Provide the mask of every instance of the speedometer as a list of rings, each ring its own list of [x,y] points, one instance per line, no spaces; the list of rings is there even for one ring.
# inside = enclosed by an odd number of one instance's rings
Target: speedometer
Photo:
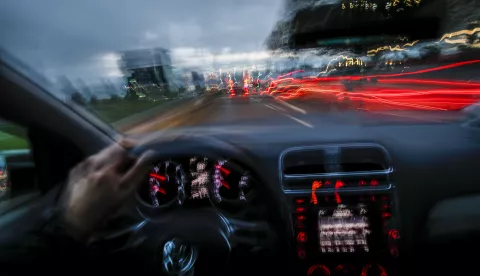
[[[183,195],[183,185],[185,177],[182,166],[172,161],[162,161],[152,168],[148,176],[148,185],[142,185],[139,194],[142,201],[156,208],[168,205],[172,203],[181,201],[179,195]]]
[[[213,184],[213,198],[217,203],[221,202],[230,201],[246,201],[246,194],[250,187],[250,177],[248,171],[245,171],[234,164],[230,162],[224,160],[222,161],[218,161],[215,166],[213,175],[214,179]]]

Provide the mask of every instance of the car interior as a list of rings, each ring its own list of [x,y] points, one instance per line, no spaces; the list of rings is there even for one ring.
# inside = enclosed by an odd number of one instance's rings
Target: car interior
[[[477,272],[476,261],[480,240],[480,135],[478,110],[474,108],[458,121],[446,122],[419,121],[406,124],[401,121],[387,124],[333,125],[315,129],[288,127],[270,128],[266,131],[242,133],[232,131],[234,126],[218,133],[214,131],[197,132],[186,129],[157,132],[136,136],[140,143],[130,152],[132,156],[139,156],[147,150],[154,150],[156,154],[150,175],[146,175],[132,203],[121,216],[111,222],[96,244],[110,253],[105,260],[77,260],[76,270],[97,271],[99,265],[105,265],[110,273],[132,272],[162,275],[320,275],[457,275]],[[13,152],[6,157],[11,188],[8,200],[0,201],[0,243],[20,238],[40,224],[46,207],[55,205],[57,197],[44,198],[56,187],[64,187],[71,168],[87,157],[118,141],[123,135],[97,119],[71,107],[50,95],[32,79],[0,60],[0,117],[25,129],[31,150]],[[167,176],[173,178],[181,188],[161,191],[152,196],[148,189],[152,182]],[[338,241],[352,246],[335,246]],[[10,259],[2,257],[1,264]]]

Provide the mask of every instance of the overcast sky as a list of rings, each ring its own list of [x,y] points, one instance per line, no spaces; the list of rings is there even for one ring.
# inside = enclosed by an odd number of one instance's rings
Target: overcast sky
[[[264,41],[280,16],[283,0],[156,0],[82,0],[78,1],[62,0],[0,0],[0,46],[15,56],[53,80],[61,73],[73,78],[95,79],[100,77],[117,76],[116,53],[123,50],[154,47],[163,47],[172,50],[174,62],[187,64],[190,56],[197,56],[201,54],[224,54],[239,58],[259,59],[264,53]]]

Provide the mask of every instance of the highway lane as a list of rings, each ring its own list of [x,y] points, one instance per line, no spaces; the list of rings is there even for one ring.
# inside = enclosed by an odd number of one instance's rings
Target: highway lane
[[[275,100],[271,98],[263,98],[255,96],[248,98],[234,98],[232,99],[227,96],[224,96],[217,99],[209,105],[202,109],[198,112],[191,114],[190,118],[184,121],[180,126],[201,126],[205,125],[210,126],[216,126],[227,125],[231,126],[248,124],[261,125],[265,124],[286,125],[299,124],[283,115],[281,107],[274,104]]]
[[[226,96],[217,99],[203,108],[193,113],[187,113],[183,116],[167,125],[163,124],[158,124],[147,131],[151,131],[170,128],[195,127],[214,127],[216,128],[224,126],[233,127],[238,126],[273,127],[283,126],[286,127],[298,127],[307,129],[322,128],[323,126],[340,125],[353,125],[364,124],[370,122],[378,122],[381,117],[384,120],[395,121],[408,119],[412,120],[412,115],[407,115],[399,116],[398,114],[378,113],[353,109],[347,106],[339,107],[330,103],[319,101],[286,101],[265,97],[252,96],[250,99],[231,99]],[[419,120],[414,115],[413,119]]]
[[[358,126],[370,124],[389,123],[437,123],[448,122],[462,118],[464,114],[454,111],[432,111],[404,110],[396,108],[392,108],[385,104],[385,109],[373,110],[363,109],[347,103],[330,102],[319,98],[309,98],[290,100],[277,99],[267,96],[252,95],[248,98],[230,98],[226,94],[206,103],[202,103],[202,107],[190,111],[187,106],[182,114],[171,119],[162,120],[160,116],[159,120],[141,128],[141,132],[188,127],[210,127],[215,128],[243,126],[261,127],[293,127],[304,129],[321,129],[326,126],[339,125],[354,125]],[[377,106],[383,103],[376,103]]]

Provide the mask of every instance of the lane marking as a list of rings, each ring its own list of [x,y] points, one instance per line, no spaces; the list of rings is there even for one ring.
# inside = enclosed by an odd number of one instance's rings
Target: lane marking
[[[265,106],[273,110],[274,110],[278,111],[283,112],[286,110],[280,107],[275,105],[265,104],[263,105]]]
[[[280,111],[285,112],[286,110],[285,109],[281,107],[276,105],[272,105],[273,107]]]
[[[305,126],[309,128],[314,128],[314,126],[309,123],[295,117],[287,114],[284,114],[284,115],[300,124]]]
[[[289,118],[306,127],[310,128],[314,128],[315,127],[311,124],[300,119],[285,113],[281,113],[284,115]],[[285,111],[285,110],[277,106],[266,104],[263,105],[273,110],[280,111]]]
[[[279,99],[276,99],[277,101],[290,108],[293,110],[294,110],[303,114],[307,114],[307,112],[303,109],[300,108],[296,106]]]
[[[264,106],[271,109],[276,110],[275,108],[267,104],[264,104]]]
[[[201,99],[197,100],[194,104],[194,106],[197,106],[203,103],[203,99]]]
[[[279,111],[276,107],[269,104],[264,104],[264,106],[273,110],[278,111]]]

